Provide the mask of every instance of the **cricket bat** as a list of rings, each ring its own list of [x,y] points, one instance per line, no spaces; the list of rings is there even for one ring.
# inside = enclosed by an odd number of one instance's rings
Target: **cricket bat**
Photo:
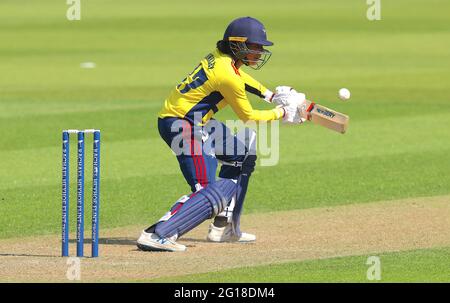
[[[345,133],[348,127],[349,120],[349,116],[339,112],[333,110],[321,105],[308,100],[306,100],[307,104],[307,110],[306,108],[307,115],[307,119],[311,121],[315,124],[321,125],[327,128],[343,134]]]

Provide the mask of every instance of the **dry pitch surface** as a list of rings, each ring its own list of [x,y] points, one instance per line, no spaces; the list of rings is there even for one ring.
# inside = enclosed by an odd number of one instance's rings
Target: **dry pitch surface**
[[[132,226],[101,231],[100,259],[83,258],[81,262],[81,282],[132,281],[215,271],[232,268],[343,256],[357,255],[446,246],[450,246],[450,195],[430,198],[419,198],[334,207],[248,215],[244,215],[242,225],[245,230],[257,234],[257,242],[252,244],[222,243],[209,243],[205,241],[209,222],[206,222],[178,241],[188,246],[188,252],[174,253],[143,252],[136,249],[135,242],[143,226]],[[29,238],[0,240],[0,281],[5,282],[25,281],[30,282],[68,282],[66,275],[68,268],[67,259],[60,257],[60,236],[44,236]],[[71,241],[71,254],[75,255],[75,242]],[[90,253],[90,245],[86,243],[85,252]]]

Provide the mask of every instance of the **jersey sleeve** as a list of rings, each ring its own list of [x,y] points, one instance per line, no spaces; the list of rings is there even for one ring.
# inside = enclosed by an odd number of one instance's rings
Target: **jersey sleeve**
[[[245,122],[249,120],[260,121],[267,121],[280,119],[284,115],[284,110],[280,108],[276,108],[271,110],[257,110],[253,109],[247,97],[246,92],[246,88],[247,82],[235,78],[227,77],[221,81],[220,92],[226,101],[241,120]],[[258,83],[259,84],[258,89],[264,88],[263,86],[253,79],[252,84]]]
[[[272,95],[272,92],[259,82],[256,80],[251,76],[245,72],[240,70],[239,72],[243,81],[245,84],[245,88],[246,92],[248,92],[258,96],[269,102]]]

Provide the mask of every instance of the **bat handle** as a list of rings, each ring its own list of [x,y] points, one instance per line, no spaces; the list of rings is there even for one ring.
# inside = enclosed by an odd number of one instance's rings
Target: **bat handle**
[[[309,105],[306,109],[305,112],[306,110],[306,117],[308,121],[309,119],[309,122],[312,118],[311,111],[314,109],[315,103],[311,101],[307,100],[305,101],[309,103]]]
[[[306,111],[309,113],[312,111],[315,105],[315,103],[311,101],[310,102],[309,100],[310,104]]]

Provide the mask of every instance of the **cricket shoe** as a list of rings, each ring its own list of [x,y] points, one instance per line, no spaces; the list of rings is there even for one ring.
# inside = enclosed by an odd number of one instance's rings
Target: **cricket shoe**
[[[159,236],[155,233],[149,233],[144,230],[141,235],[137,241],[138,248],[144,251],[166,251],[171,252],[186,251],[186,246],[179,244],[175,242],[176,236],[169,238],[163,238]]]
[[[223,227],[218,227],[211,223],[209,229],[207,237],[207,241],[214,242],[243,242],[241,243],[253,242],[256,240],[256,236],[252,234],[242,232],[240,237],[234,234],[231,223],[229,223]]]

